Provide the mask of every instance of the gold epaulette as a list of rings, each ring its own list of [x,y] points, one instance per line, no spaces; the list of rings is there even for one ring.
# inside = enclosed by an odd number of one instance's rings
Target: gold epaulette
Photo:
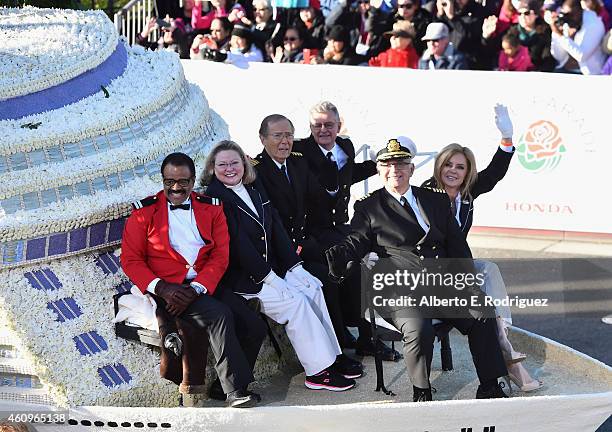
[[[304,155],[300,152],[291,152],[291,155],[294,156],[300,157]]]
[[[254,166],[258,165],[260,162],[259,160],[251,158],[252,157],[247,156],[247,158],[251,165]]]
[[[357,200],[357,201],[361,201],[366,199],[367,198],[372,194],[370,193],[369,193],[365,195]]]
[[[446,191],[444,189],[436,188],[429,186],[424,186],[423,188],[434,192],[441,193],[446,193]]]
[[[200,194],[196,195],[196,199],[198,202],[217,206],[220,205],[220,200],[217,198],[210,197],[205,195],[198,195]]]
[[[149,206],[157,202],[158,197],[155,195],[154,196],[150,196],[145,198],[138,201],[132,202],[132,206],[134,210],[136,210]]]

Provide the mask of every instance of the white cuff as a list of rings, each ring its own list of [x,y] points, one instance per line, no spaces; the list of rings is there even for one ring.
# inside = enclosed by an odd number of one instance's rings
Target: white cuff
[[[206,287],[198,282],[192,281],[190,284],[191,287],[199,294],[206,294],[208,291]]]
[[[155,278],[149,283],[147,287],[147,291],[153,294],[157,294],[155,292],[155,288],[157,284],[161,279],[159,278]]]

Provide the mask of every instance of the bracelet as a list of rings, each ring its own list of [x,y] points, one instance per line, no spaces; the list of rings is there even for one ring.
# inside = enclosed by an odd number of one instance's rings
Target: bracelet
[[[512,138],[502,138],[501,141],[501,145],[507,147],[513,146]]]

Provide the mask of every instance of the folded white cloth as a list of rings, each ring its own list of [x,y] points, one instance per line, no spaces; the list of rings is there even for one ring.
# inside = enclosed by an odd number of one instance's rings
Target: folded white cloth
[[[127,294],[119,297],[118,303],[119,309],[117,314],[113,321],[115,323],[124,321],[128,324],[133,324],[154,331],[158,331],[158,325],[155,313],[157,305],[151,296],[145,295],[134,285],[131,289],[131,294]]]

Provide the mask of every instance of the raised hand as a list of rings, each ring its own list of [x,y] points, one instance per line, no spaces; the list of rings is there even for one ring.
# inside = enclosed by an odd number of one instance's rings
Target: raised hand
[[[497,127],[501,134],[503,139],[511,139],[513,135],[513,125],[509,115],[508,110],[506,106],[501,104],[496,104],[494,108],[495,114],[495,122]]]

